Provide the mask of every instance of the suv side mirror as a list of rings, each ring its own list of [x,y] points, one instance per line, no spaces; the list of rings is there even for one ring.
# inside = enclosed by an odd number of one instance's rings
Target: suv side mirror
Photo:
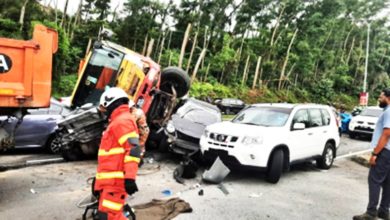
[[[293,126],[293,130],[304,130],[305,128],[305,124],[303,123],[295,123]]]

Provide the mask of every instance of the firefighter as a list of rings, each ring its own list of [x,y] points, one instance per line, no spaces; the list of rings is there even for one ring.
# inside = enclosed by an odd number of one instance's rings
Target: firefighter
[[[141,148],[141,160],[144,156],[145,152],[145,144],[149,134],[149,129],[146,118],[145,114],[142,109],[138,108],[132,100],[130,100],[129,103],[130,111],[131,113],[135,118],[139,133],[139,141]]]
[[[102,136],[98,154],[98,164],[94,189],[95,191],[99,192],[99,201],[98,212],[99,220],[123,220],[127,219],[123,213],[123,209],[127,194],[131,195],[138,191],[138,189],[135,181],[141,154],[138,131],[134,117],[130,114],[128,104],[129,100],[126,92],[119,88],[110,88],[103,93],[100,100],[99,110],[107,115],[108,121],[108,125]]]

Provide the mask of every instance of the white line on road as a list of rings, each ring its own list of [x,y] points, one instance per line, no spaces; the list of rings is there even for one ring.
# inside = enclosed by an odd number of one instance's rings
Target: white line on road
[[[62,158],[51,158],[49,159],[34,160],[30,160],[26,161],[26,165],[29,165],[38,164],[52,162],[61,162],[65,160]]]

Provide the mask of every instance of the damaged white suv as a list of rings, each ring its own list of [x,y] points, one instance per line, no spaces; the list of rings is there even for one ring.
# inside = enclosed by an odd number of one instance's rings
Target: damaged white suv
[[[283,170],[288,170],[290,165],[294,163],[310,160],[316,160],[318,166],[323,169],[328,169],[332,166],[340,140],[336,118],[330,107],[325,105],[309,104],[255,104],[241,111],[235,118],[230,121],[218,123],[208,126],[202,136],[200,141],[201,151],[205,159],[213,160],[218,156],[227,165],[236,165],[255,168],[261,168],[267,172],[267,181],[274,183],[278,183]]]

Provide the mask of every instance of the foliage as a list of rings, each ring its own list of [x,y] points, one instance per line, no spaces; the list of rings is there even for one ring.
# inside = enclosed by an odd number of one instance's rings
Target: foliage
[[[60,80],[54,82],[56,83],[53,86],[53,96],[57,98],[63,97],[65,96],[69,96],[72,94],[74,86],[76,85],[77,79],[77,74],[71,74],[67,75],[61,76]]]

